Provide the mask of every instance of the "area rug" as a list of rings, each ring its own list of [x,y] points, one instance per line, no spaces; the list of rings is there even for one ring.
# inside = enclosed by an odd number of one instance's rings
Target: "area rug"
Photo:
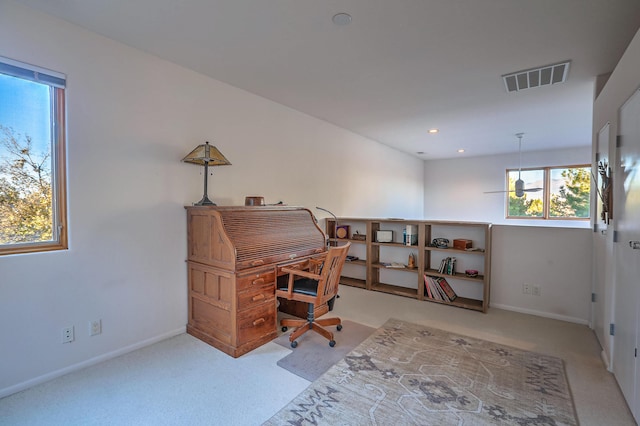
[[[391,319],[269,420],[264,425],[541,425],[578,425],[562,359],[500,345],[436,329]]]
[[[375,329],[352,321],[342,320],[343,327],[341,331],[334,331],[335,347],[330,347],[327,339],[314,332],[307,332],[298,339],[298,346],[288,355],[278,361],[277,365],[309,381],[313,381],[317,379],[375,331]],[[289,331],[279,336],[274,342],[290,349]]]

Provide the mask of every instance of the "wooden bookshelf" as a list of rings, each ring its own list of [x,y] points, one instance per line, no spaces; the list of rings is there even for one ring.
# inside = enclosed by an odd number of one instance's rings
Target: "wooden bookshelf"
[[[338,238],[333,234],[336,224],[334,219],[327,219],[326,226],[327,234],[331,241],[352,241],[352,251],[359,251],[363,258],[346,263],[354,266],[359,273],[359,277],[341,276],[341,284],[373,291],[378,291],[390,294],[484,312],[489,308],[491,260],[491,224],[475,222],[431,221],[421,220],[350,218],[337,218],[338,225],[349,225],[350,233],[343,239]],[[443,277],[458,296],[452,301],[439,300],[428,297],[424,279],[425,274],[434,277]],[[455,257],[457,270],[451,274],[438,272],[440,262],[447,257]],[[473,250],[452,248],[454,238],[471,240]],[[384,265],[396,262],[407,266],[408,253],[413,253],[415,257],[415,268],[397,268]],[[377,231],[391,231],[392,236],[391,241],[378,242],[376,238]],[[431,246],[432,241],[436,238],[445,238],[451,241],[448,248]],[[405,232],[408,228],[418,235],[411,240],[412,244],[407,246]],[[474,277],[467,276],[464,269],[473,269],[478,271],[478,275]],[[352,239],[354,233],[366,236],[366,240]]]

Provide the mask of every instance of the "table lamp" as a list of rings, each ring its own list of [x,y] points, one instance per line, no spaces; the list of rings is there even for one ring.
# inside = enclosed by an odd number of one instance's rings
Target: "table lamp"
[[[208,140],[206,143],[198,146],[181,160],[184,162],[200,165],[205,167],[204,176],[204,194],[202,199],[199,202],[192,204],[198,206],[207,205],[211,205],[215,206],[216,204],[209,199],[207,194],[208,172],[208,167],[213,166],[232,165],[215,146],[210,146]]]

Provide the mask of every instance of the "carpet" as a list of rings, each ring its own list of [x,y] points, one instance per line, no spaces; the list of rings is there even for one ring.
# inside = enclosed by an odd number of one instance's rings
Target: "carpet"
[[[299,344],[291,353],[278,361],[277,365],[309,381],[313,381],[317,379],[375,331],[375,329],[352,321],[342,320],[343,327],[341,331],[335,331],[335,327],[328,327],[333,331],[336,344],[333,348],[329,346],[328,340],[315,332],[309,331],[297,339]],[[289,339],[290,331],[280,335],[274,342],[291,350]]]
[[[562,359],[534,353],[436,329],[391,319],[264,424],[269,425],[394,425],[578,425]]]

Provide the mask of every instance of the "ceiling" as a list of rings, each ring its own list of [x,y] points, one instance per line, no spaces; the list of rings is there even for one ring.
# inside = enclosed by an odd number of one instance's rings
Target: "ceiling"
[[[426,160],[516,152],[518,148],[516,133],[524,132],[523,151],[546,150],[590,145],[592,136],[591,124],[595,77],[612,71],[640,25],[640,1],[634,0],[255,0],[22,0],[18,1],[157,56]],[[501,75],[567,60],[571,61],[567,82],[507,94]],[[335,25],[331,16],[343,12],[353,16],[350,25]],[[439,128],[439,134],[428,134],[430,128]]]

